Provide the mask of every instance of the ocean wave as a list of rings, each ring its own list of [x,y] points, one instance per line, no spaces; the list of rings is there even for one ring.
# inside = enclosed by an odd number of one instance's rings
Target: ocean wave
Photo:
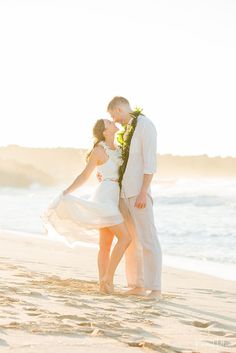
[[[161,196],[157,196],[157,195],[153,197],[155,202],[164,205],[179,205],[190,204],[197,207],[212,207],[223,206],[228,205],[233,207],[236,206],[236,199],[231,197],[226,197],[207,195],[191,195]]]

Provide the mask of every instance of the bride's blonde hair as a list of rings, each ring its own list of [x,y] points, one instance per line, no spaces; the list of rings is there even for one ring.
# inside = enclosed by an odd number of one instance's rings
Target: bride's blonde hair
[[[95,124],[93,128],[93,133],[94,143],[92,148],[88,153],[86,157],[86,161],[88,161],[91,154],[93,150],[97,145],[99,142],[104,141],[105,141],[105,137],[104,137],[103,133],[105,129],[105,126],[104,119],[98,119]]]

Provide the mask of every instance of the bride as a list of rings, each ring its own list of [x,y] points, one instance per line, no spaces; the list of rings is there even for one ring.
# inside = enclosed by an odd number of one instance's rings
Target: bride
[[[120,189],[118,181],[118,170],[122,162],[119,149],[114,142],[115,134],[118,130],[114,122],[107,119],[98,119],[93,128],[93,133],[95,141],[94,145],[87,157],[87,163],[84,169],[67,189],[66,189],[50,204],[48,209],[43,216],[44,223],[52,225],[56,231],[70,242],[75,242],[79,240],[78,230],[81,226],[88,229],[94,228],[99,230],[100,236],[100,244],[106,242],[105,237],[110,245],[114,234],[117,238],[117,242],[112,252],[110,257],[102,258],[101,253],[98,257],[100,288],[101,292],[110,293],[114,291],[113,281],[115,271],[125,251],[131,242],[131,238],[119,209],[119,203]],[[89,198],[77,197],[70,194],[75,190],[83,185],[91,175],[95,168],[102,176],[102,180]]]

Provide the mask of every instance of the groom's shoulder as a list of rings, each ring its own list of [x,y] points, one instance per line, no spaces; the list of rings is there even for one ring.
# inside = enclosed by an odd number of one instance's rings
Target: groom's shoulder
[[[143,115],[140,115],[138,120],[139,122],[140,128],[148,126],[146,127],[149,127],[154,128],[155,130],[155,126],[152,120],[145,115],[141,114]]]

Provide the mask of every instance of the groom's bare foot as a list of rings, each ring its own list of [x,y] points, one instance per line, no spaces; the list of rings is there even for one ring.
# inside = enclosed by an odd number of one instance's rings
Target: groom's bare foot
[[[125,292],[125,295],[133,295],[142,296],[146,296],[146,292],[144,288],[139,287],[135,287],[135,288],[129,290]]]
[[[162,298],[161,291],[159,290],[152,290],[148,295],[149,298],[156,298],[159,299],[157,298],[161,299]]]

